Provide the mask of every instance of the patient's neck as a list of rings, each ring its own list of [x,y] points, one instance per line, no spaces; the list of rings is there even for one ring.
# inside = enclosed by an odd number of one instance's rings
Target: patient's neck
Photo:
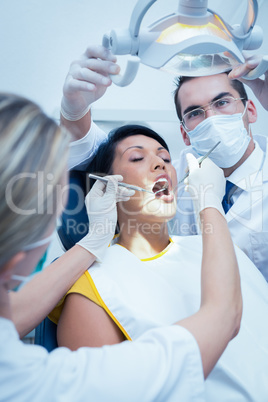
[[[134,218],[125,222],[119,222],[120,226],[120,234],[118,238],[118,243],[126,248],[139,258],[141,259],[153,257],[165,249],[169,243],[169,237],[167,225],[166,223],[159,223],[137,222]]]

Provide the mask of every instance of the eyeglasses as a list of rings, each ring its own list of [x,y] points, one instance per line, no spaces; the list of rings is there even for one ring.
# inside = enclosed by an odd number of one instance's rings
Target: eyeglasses
[[[244,100],[244,98],[234,98],[230,96],[228,97],[224,97],[209,103],[208,104],[185,113],[181,122],[186,130],[191,131],[200,123],[206,118],[206,111],[210,108],[214,114],[235,114],[237,107],[237,100]]]

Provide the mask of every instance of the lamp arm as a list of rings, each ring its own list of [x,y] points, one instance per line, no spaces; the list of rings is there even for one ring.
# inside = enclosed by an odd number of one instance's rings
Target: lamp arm
[[[246,13],[241,24],[242,36],[244,33],[244,35],[251,31],[253,28],[255,24],[257,18],[258,12],[258,4],[257,0],[248,0],[247,9]]]
[[[129,27],[129,30],[132,38],[134,38],[138,37],[141,23],[144,16],[148,10],[157,0],[139,0],[135,6],[131,15]]]
[[[258,4],[257,0],[248,0],[247,9],[247,10],[241,24],[240,24],[238,28],[235,29],[228,24],[219,14],[212,10],[208,8],[208,11],[218,17],[223,24],[225,29],[230,36],[236,40],[243,40],[249,37],[254,26],[257,18],[258,12]]]
[[[225,21],[218,13],[209,8],[206,10],[213,15],[217,17],[224,27],[224,28],[231,38],[232,37],[234,36],[233,34],[233,30],[232,26]]]
[[[241,24],[236,28],[235,29],[223,20],[221,16],[209,8],[208,11],[212,13],[216,16],[222,21],[224,25],[226,30],[231,37],[238,41],[243,40],[249,37],[254,26],[257,18],[258,12],[258,4],[257,0],[248,0],[247,9],[247,10]]]

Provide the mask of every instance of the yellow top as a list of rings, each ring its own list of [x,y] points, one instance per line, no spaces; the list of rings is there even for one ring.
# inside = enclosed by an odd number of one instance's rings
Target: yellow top
[[[69,290],[64,297],[60,300],[56,306],[48,316],[50,320],[56,324],[57,324],[63,308],[65,299],[68,294],[75,293],[81,294],[91,300],[98,305],[101,305],[97,298],[91,285],[87,278],[86,273],[84,273],[74,284]]]

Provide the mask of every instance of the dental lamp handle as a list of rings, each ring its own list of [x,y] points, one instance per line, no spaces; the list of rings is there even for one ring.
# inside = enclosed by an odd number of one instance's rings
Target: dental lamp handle
[[[253,80],[260,77],[262,75],[268,70],[268,56],[263,56],[262,60],[261,61],[257,67],[241,78],[248,80]]]
[[[123,87],[128,85],[135,79],[139,66],[140,62],[140,58],[136,56],[132,56],[128,58],[126,69],[123,75],[122,74],[114,75],[110,75],[110,77],[113,83],[119,86]],[[111,35],[110,34],[106,34],[103,36],[103,40],[102,45],[106,48],[110,50],[112,50],[110,44],[111,39]]]
[[[140,62],[140,58],[134,55],[139,50],[135,48],[140,29],[141,22],[144,16],[148,10],[157,0],[138,0],[131,15],[130,22],[128,30],[121,36],[117,37],[117,32],[113,31],[110,33],[104,35],[103,38],[102,45],[113,52],[113,48],[116,48],[115,54],[133,54],[128,59],[126,69],[123,75],[122,74],[114,75],[110,76],[112,82],[119,86],[123,87],[129,85],[136,77]],[[115,43],[116,41],[119,45],[119,49]]]

